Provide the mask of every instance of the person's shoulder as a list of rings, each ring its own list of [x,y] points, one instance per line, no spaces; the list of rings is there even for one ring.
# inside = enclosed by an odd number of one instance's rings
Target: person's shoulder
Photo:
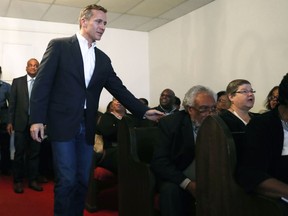
[[[53,46],[53,47],[57,46],[61,46],[61,45],[74,43],[78,41],[76,35],[72,35],[74,36],[62,37],[54,38],[49,41],[48,47],[51,46],[49,47]]]
[[[181,111],[176,112],[173,114],[168,115],[161,118],[160,121],[161,123],[161,121],[164,122],[174,122],[179,121],[184,118],[184,117],[188,115],[186,111],[185,110],[181,110]]]
[[[279,118],[279,117],[277,109],[272,109],[274,110],[270,110],[264,113],[259,114],[259,113],[255,115],[254,115],[252,119],[254,119],[259,120],[257,119],[264,120],[269,120],[275,118]]]
[[[281,123],[278,113],[278,111],[274,109],[261,114],[255,115],[255,116],[251,118],[250,123],[249,121],[248,126],[254,125],[255,127],[262,128],[262,127],[264,128],[268,126],[273,126],[277,125]]]
[[[54,38],[49,41],[57,42],[66,41],[70,41],[73,40],[71,41],[76,40],[77,42],[77,39],[76,35],[72,35],[74,36],[60,37]]]
[[[0,82],[3,87],[10,87],[12,85],[6,82],[1,80]]]
[[[225,120],[226,119],[234,119],[236,116],[228,110],[220,110],[222,111],[218,113],[218,114],[221,118]]]
[[[13,79],[13,82],[15,82],[27,79],[27,75],[25,75],[23,76],[17,77]]]

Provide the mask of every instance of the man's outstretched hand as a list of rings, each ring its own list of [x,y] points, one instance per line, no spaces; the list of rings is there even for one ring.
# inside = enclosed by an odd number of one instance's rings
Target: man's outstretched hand
[[[164,116],[164,113],[161,112],[155,109],[151,109],[147,111],[144,116],[148,119],[154,121],[158,122],[159,119]]]

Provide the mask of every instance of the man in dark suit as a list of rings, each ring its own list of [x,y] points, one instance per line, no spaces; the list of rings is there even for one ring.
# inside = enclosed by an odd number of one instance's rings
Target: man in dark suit
[[[1,80],[2,74],[2,70],[0,65],[0,142],[1,162],[0,166],[1,174],[4,175],[9,175],[10,173],[11,164],[10,153],[10,136],[7,131],[8,115],[8,108],[9,98],[11,86],[10,84],[5,82]]]
[[[47,130],[48,136],[51,141],[56,178],[54,202],[54,212],[55,216],[64,215],[70,216],[83,215],[84,205],[88,186],[89,172],[91,165],[99,99],[102,89],[105,88],[128,109],[139,118],[157,119],[163,114],[155,110],[150,110],[129,92],[117,76],[112,67],[109,57],[103,52],[96,47],[96,41],[101,39],[107,23],[106,9],[100,6],[94,4],[86,7],[81,11],[79,19],[80,32],[71,37],[65,38],[55,39],[50,42],[41,62],[38,75],[33,88],[31,99],[31,126],[30,130],[32,137],[39,142],[44,136],[44,124],[47,125]]]
[[[161,141],[160,145],[156,146],[151,165],[152,170],[154,173],[159,184],[160,200],[160,211],[162,216],[183,216],[194,215],[193,204],[193,200],[195,196],[195,165],[194,161],[195,153],[195,143],[198,130],[199,127],[205,118],[216,110],[215,94],[209,89],[203,86],[194,86],[186,93],[182,103],[185,110],[180,111],[163,118],[159,121],[159,126],[161,133]]]
[[[13,129],[15,133],[14,147],[15,145],[14,164],[13,170],[14,182],[14,191],[17,193],[23,193],[23,179],[25,175],[25,163],[27,163],[28,173],[29,187],[36,191],[41,191],[44,189],[37,183],[39,160],[40,144],[32,139],[30,135],[29,114],[29,95],[38,69],[39,63],[36,59],[32,58],[33,59],[28,60],[26,68],[27,75],[14,79],[12,83],[9,105],[9,123],[7,129],[11,136]]]

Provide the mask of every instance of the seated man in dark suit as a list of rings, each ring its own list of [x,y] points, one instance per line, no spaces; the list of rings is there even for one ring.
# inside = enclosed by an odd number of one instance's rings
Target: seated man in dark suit
[[[185,110],[180,111],[172,115],[167,116],[159,120],[159,126],[161,133],[161,141],[160,145],[156,147],[153,158],[151,163],[151,167],[159,183],[160,199],[160,210],[162,216],[182,216],[193,215],[192,205],[195,194],[195,164],[193,163],[195,155],[195,143],[198,130],[199,127],[205,118],[216,111],[216,105],[215,94],[209,89],[203,86],[194,86],[186,93],[182,104]]]

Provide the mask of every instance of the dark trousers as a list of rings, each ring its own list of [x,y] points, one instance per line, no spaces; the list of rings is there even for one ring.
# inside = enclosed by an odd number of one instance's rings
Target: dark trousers
[[[37,179],[39,171],[39,158],[41,143],[39,143],[35,141],[31,138],[29,128],[26,128],[28,129],[22,132],[15,131],[14,143],[15,149],[14,157],[13,168],[14,183],[21,182],[22,182],[25,176],[27,176],[29,182],[34,181]]]
[[[11,168],[11,164],[10,149],[10,136],[6,131],[6,124],[1,124],[0,127],[0,152],[1,156],[0,171],[1,169],[2,173],[6,173],[8,174]]]
[[[192,216],[196,215],[195,212],[195,200],[192,195],[188,192],[182,189],[180,186],[170,182],[162,182],[159,189],[160,195],[160,208],[161,216]]]
[[[41,147],[39,159],[39,175],[45,177],[54,179],[53,160],[52,152],[51,141],[50,140],[46,138],[41,143]]]

